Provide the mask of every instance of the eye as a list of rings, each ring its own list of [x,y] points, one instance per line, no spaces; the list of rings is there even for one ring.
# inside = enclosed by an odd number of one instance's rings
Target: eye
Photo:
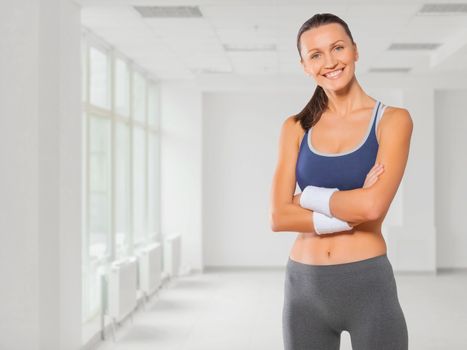
[[[311,56],[310,55],[310,59],[314,59],[318,56],[320,55],[317,53],[315,54]],[[337,46],[334,48],[338,49],[342,49],[345,47],[341,46]]]

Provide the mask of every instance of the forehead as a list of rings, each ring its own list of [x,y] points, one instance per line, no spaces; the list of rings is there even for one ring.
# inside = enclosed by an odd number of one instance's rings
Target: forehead
[[[343,27],[339,24],[335,23],[331,23],[314,28],[308,30],[303,33],[300,39],[302,48],[307,51],[314,49],[322,49],[327,48],[332,43],[338,40],[342,40],[347,41],[347,35]]]

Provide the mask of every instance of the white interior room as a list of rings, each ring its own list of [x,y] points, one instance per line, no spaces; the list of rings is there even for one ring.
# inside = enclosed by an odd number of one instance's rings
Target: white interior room
[[[467,101],[467,1],[439,0],[435,3],[418,0],[197,0],[3,0],[0,15],[1,40],[0,131],[2,178],[0,185],[0,270],[3,280],[1,289],[0,349],[11,350],[134,350],[153,349],[176,350],[283,350],[281,320],[285,266],[297,232],[272,232],[269,216],[271,187],[278,154],[279,136],[284,119],[301,111],[315,91],[315,82],[302,71],[295,38],[302,23],[317,13],[334,13],[347,22],[360,51],[355,75],[367,94],[387,105],[408,109],[414,126],[406,171],[382,228],[409,331],[410,350],[467,349],[467,237],[463,216],[466,203],[467,147],[467,115],[463,102]],[[341,349],[352,349],[350,333],[342,332]]]

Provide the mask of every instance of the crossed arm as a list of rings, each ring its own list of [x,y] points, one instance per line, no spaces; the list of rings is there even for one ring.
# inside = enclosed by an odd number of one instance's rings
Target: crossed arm
[[[379,128],[381,132],[376,162],[384,165],[384,172],[375,184],[370,187],[343,191],[337,191],[332,194],[329,205],[332,216],[347,222],[352,226],[368,221],[375,220],[382,216],[387,212],[401,182],[408,158],[410,143],[413,127],[413,122],[408,111],[401,108],[386,110],[386,117],[381,119]],[[280,203],[274,203],[275,197],[287,198],[286,193],[292,193],[295,186],[295,178],[290,172],[293,167],[289,167],[289,172],[276,173],[274,182],[280,184],[284,192],[276,194],[277,190],[273,187],[273,206],[271,212],[271,226],[274,232],[283,231],[314,232],[314,227],[310,210],[300,207],[297,199],[285,200]],[[283,133],[281,137],[282,143],[287,140]],[[278,178],[283,175],[284,179]]]
[[[334,192],[330,199],[330,210],[333,217],[352,223],[359,223],[367,221],[375,220],[386,214],[401,182],[406,166],[408,158],[410,146],[410,142],[413,129],[413,122],[407,109],[394,109],[386,117],[381,120],[381,132],[376,162],[384,164],[384,172],[375,184],[370,187],[344,191],[338,191]]]

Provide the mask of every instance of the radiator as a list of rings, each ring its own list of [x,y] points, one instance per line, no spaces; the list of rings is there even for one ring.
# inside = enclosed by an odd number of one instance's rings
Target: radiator
[[[158,289],[161,284],[162,262],[162,251],[160,243],[155,243],[141,250],[139,254],[139,267],[138,271],[139,275],[139,289],[147,295],[151,294]]]
[[[107,298],[108,304],[107,313],[118,322],[119,322],[126,316],[133,311],[136,306],[137,266],[136,258],[132,257],[120,262],[116,262],[112,263],[109,273],[108,279]]]
[[[163,254],[164,258],[164,271],[170,276],[178,276],[179,274],[181,253],[181,238],[180,234],[174,234],[164,238],[164,250]]]

